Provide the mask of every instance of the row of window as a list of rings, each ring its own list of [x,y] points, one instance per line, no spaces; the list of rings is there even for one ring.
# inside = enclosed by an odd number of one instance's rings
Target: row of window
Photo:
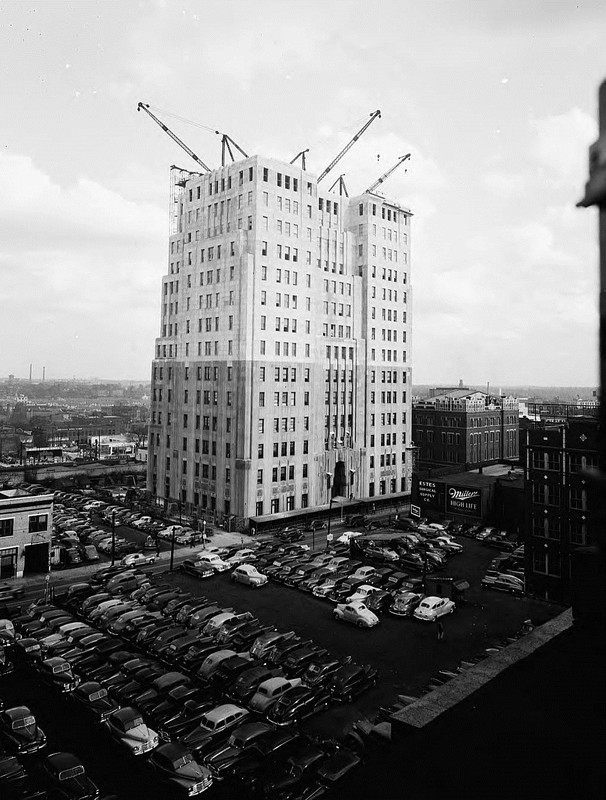
[[[532,483],[532,499],[534,503],[543,505],[560,506],[564,495],[564,488],[556,484]],[[585,489],[578,487],[568,487],[567,492],[568,508],[583,511],[587,510],[587,498]]]
[[[35,515],[30,515],[28,519],[28,533],[34,533],[42,532],[48,530],[48,514],[39,514]],[[15,531],[15,518],[4,518],[0,520],[0,538],[13,536]]]
[[[563,461],[561,452],[553,451],[532,451],[532,468],[549,471],[560,471]],[[568,458],[569,470],[571,473],[583,471],[587,469],[596,469],[598,466],[598,458],[597,454],[570,453]]]

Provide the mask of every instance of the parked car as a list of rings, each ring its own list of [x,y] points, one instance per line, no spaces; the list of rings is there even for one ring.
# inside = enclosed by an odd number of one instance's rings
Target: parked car
[[[481,587],[501,591],[508,592],[512,594],[520,596],[524,595],[524,584],[521,579],[511,575],[501,574],[494,576],[486,575],[481,582]]]
[[[402,616],[411,617],[417,607],[424,598],[424,594],[405,590],[400,590],[395,594],[393,604],[390,609],[390,613],[396,616]]]
[[[280,727],[295,724],[309,716],[325,709],[330,705],[330,696],[327,690],[321,686],[315,687],[308,687],[302,684],[286,691],[267,712],[267,718],[271,723]]]
[[[45,733],[38,725],[34,716],[27,706],[16,706],[3,710],[0,714],[0,735],[10,751],[18,755],[27,755],[38,752],[46,746],[47,742]]]
[[[355,601],[350,603],[338,604],[333,613],[333,617],[339,621],[343,620],[354,624],[360,628],[368,628],[376,626],[380,621],[378,616],[369,610],[363,602],[359,601]]]
[[[304,684],[310,687],[317,686],[326,686],[333,674],[337,672],[341,667],[351,662],[351,656],[347,656],[339,659],[326,654],[320,658],[312,660],[308,665],[302,676],[302,680]]]
[[[242,548],[237,550],[232,554],[223,559],[232,566],[237,566],[241,564],[247,564],[256,561],[257,555],[253,549],[249,548]]]
[[[242,583],[251,587],[252,588],[258,588],[267,584],[268,582],[268,577],[260,572],[256,567],[250,564],[242,564],[236,567],[231,574],[231,581]]]
[[[119,562],[125,566],[138,566],[152,564],[156,562],[156,556],[152,554],[138,553],[132,553],[125,555]]]
[[[71,753],[63,752],[55,752],[44,759],[41,765],[41,775],[44,783],[51,793],[51,797],[57,797],[67,800],[97,800],[100,795],[99,789],[96,785],[86,774],[84,766],[79,758]]]
[[[155,750],[149,760],[150,765],[154,768],[160,780],[166,783],[180,795],[184,797],[191,797],[201,794],[212,786],[213,779],[210,770],[195,761],[192,753],[187,747],[178,742],[171,742],[161,745]]]
[[[297,686],[301,685],[301,679],[296,677],[290,678],[286,678],[282,676],[275,676],[264,681],[258,686],[249,703],[249,707],[254,711],[264,714],[270,709],[285,692]]]
[[[367,608],[375,614],[385,614],[390,610],[394,602],[394,596],[389,591],[382,589],[377,589],[374,593],[368,595],[364,601]]]
[[[117,702],[108,696],[108,690],[97,681],[86,681],[74,689],[71,697],[81,705],[86,712],[98,722],[105,722],[113,712],[118,710],[119,706]]]
[[[41,662],[39,669],[39,674],[41,678],[46,684],[62,693],[68,693],[74,690],[80,681],[78,677],[72,671],[71,665],[66,659],[59,657],[52,657]]]
[[[367,689],[375,686],[378,679],[378,672],[373,666],[351,663],[341,666],[331,677],[328,687],[330,693],[333,700],[340,702],[349,702]]]
[[[283,641],[293,640],[296,635],[293,631],[284,632],[274,631],[269,631],[257,637],[250,649],[251,656],[262,661],[266,655],[274,646]]]
[[[231,731],[246,721],[249,716],[248,710],[239,706],[227,703],[219,705],[203,714],[197,726],[181,738],[182,743],[197,754],[205,754],[230,735]]]
[[[416,619],[424,621],[435,622],[442,616],[453,613],[455,609],[455,605],[454,601],[443,597],[429,596],[424,598],[414,611],[412,616]]]
[[[197,562],[201,564],[205,564],[213,568],[217,572],[222,572],[230,569],[231,565],[223,560],[219,555],[209,552],[197,554]]]
[[[266,723],[262,722],[247,722],[233,730],[226,743],[211,751],[204,757],[204,761],[214,776],[220,779],[231,769],[236,761],[240,760],[257,744],[274,732],[274,728]]]
[[[272,678],[277,677],[283,677],[282,669],[276,668],[272,668],[265,665],[250,666],[239,674],[229,685],[226,690],[225,695],[229,700],[239,704],[246,704],[256,693],[261,685]]]
[[[140,711],[135,708],[126,706],[111,714],[106,721],[110,734],[122,747],[135,756],[140,756],[153,750],[158,746],[159,742],[158,734],[146,725]]]

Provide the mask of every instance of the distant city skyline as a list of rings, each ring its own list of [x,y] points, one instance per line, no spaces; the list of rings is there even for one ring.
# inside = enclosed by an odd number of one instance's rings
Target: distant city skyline
[[[151,120],[135,111],[140,100],[232,135],[247,152],[287,159],[309,146],[308,167],[319,174],[376,107],[383,115],[335,169],[331,181],[343,171],[350,194],[364,190],[404,153],[412,152],[409,163],[386,182],[383,193],[412,209],[413,382],[485,384],[592,385],[597,381],[597,222],[595,212],[575,209],[587,176],[587,147],[597,137],[596,92],[604,73],[605,5],[602,0],[540,1],[516,5],[500,2],[384,0],[377,10],[360,0],[298,3],[272,0],[169,4],[161,1],[5,3],[0,6],[0,86],[7,101],[1,109],[0,190],[0,375],[29,376],[29,365],[48,380],[98,373],[100,380],[148,380],[159,318],[158,295],[167,260],[169,167],[173,163],[195,170],[195,165]],[[213,167],[218,165],[219,139],[213,134],[166,116],[162,119]]]

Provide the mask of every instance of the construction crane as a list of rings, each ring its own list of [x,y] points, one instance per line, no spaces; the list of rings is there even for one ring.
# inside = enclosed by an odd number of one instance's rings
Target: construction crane
[[[377,110],[370,115],[370,118],[341,151],[322,173],[317,180],[319,184],[349,150],[358,139],[372,123],[375,119],[381,116],[380,110]]]
[[[215,131],[216,134],[221,136],[222,152],[222,167],[225,167],[225,160],[226,152],[228,152],[233,163],[236,160],[230,145],[233,145],[246,159],[248,156],[236,142],[228,135],[219,131]]]
[[[309,148],[308,148],[298,153],[291,161],[290,164],[294,164],[300,157],[302,164],[302,168],[305,172],[306,168],[306,155],[309,151]]]
[[[168,134],[183,150],[207,172],[211,172],[211,170],[187,145],[156,116],[149,110],[149,105],[139,102],[137,107],[137,111],[143,110]]]
[[[371,193],[375,191],[378,187],[381,184],[405,161],[411,157],[411,153],[409,153],[401,157],[400,157],[396,164],[394,165],[388,170],[367,189],[365,193]]]
[[[338,183],[339,185],[339,194],[341,197],[344,193],[346,197],[350,197],[349,196],[344,179],[345,174],[341,174],[337,179],[332,185],[329,190],[329,192],[333,190]]]

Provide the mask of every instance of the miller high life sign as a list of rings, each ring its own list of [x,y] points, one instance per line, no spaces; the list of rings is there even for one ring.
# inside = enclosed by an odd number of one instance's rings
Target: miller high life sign
[[[481,496],[479,490],[460,487],[449,487],[447,492],[446,507],[446,512],[472,515],[477,517],[481,516]]]

